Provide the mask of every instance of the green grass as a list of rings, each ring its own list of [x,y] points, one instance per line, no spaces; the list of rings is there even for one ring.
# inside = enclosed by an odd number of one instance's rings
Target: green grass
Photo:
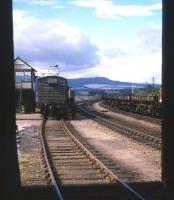
[[[21,160],[19,163],[19,167],[20,169],[24,169],[26,167],[30,164],[30,162],[26,160]]]

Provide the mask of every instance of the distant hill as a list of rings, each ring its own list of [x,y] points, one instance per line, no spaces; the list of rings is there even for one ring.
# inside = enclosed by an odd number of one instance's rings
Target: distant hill
[[[68,79],[68,83],[70,87],[71,87],[75,90],[88,90],[95,89],[106,90],[121,89],[130,88],[132,87],[132,83],[128,82],[114,81],[104,77],[96,77],[92,78],[82,78],[72,79]],[[136,83],[135,85],[134,83],[134,87],[143,88],[147,87],[147,84],[140,83]],[[157,85],[156,85],[154,86],[159,86]]]

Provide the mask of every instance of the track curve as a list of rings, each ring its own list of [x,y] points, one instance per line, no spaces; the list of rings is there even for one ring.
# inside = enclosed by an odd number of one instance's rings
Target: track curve
[[[93,119],[113,130],[125,135],[130,138],[147,145],[149,145],[155,148],[156,149],[160,149],[161,147],[161,136],[159,131],[157,130],[150,129],[143,126],[141,128],[139,125],[122,120],[117,118],[118,119],[113,119],[113,118],[108,116],[105,114],[98,111],[91,106],[85,104],[81,104],[80,106],[79,104],[79,109],[90,116],[94,118]]]
[[[59,194],[61,197],[60,187],[67,185],[71,185],[96,184],[118,184],[133,197],[136,199],[143,199],[143,198],[122,181],[114,174],[102,163],[84,147],[84,145],[75,138],[68,129],[64,121],[49,120],[45,123],[44,121],[42,129],[43,134],[42,138],[45,146],[45,150],[44,150],[47,155],[47,160],[49,164],[49,167],[52,171],[51,180],[53,176],[54,178],[53,184],[57,184]],[[63,200],[63,197],[59,198]]]

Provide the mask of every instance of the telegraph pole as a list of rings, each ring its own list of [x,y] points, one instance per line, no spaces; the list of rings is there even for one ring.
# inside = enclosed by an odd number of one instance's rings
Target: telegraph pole
[[[132,82],[132,96],[134,93],[134,86]]]
[[[153,77],[152,76],[152,81],[153,89],[155,87],[154,82],[155,82],[155,78]]]

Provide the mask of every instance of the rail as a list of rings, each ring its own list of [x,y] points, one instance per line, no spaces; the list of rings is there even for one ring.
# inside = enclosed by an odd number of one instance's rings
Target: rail
[[[130,132],[131,133],[133,132],[137,134],[135,135],[142,135],[141,133],[137,131],[127,127],[125,129],[125,126],[123,126],[119,124],[119,125],[113,122],[98,116],[88,111],[87,111],[80,106],[82,105],[79,105],[79,108],[84,112],[88,113],[88,114],[97,118],[110,124],[113,125],[117,126],[118,128],[122,130],[126,130]],[[145,136],[153,141],[154,141],[159,144],[161,143],[161,140],[158,138],[154,136],[144,133],[142,134]],[[95,112],[97,112],[96,110]]]
[[[92,154],[89,150],[88,152],[88,148],[87,150],[86,147],[75,138],[69,130],[64,121],[65,120],[61,120],[64,130],[68,135],[76,144],[83,152],[93,163],[97,163],[97,165],[102,171],[106,171],[105,172],[110,179],[112,183],[117,181],[118,179],[118,177],[114,174],[102,163],[93,155]]]
[[[69,130],[65,122],[63,121],[65,120],[61,120],[63,126],[65,131],[66,131],[66,132],[71,138],[83,151],[93,162],[98,163],[98,167],[102,170],[105,170],[103,171],[107,172],[109,179],[110,177],[111,182],[115,182],[123,188],[126,192],[130,193],[131,196],[136,200],[146,200],[143,197],[134,190],[128,185],[125,183],[120,179],[102,163],[87,150],[85,146],[78,141],[72,134]]]
[[[57,196],[57,197],[59,200],[63,200],[63,197],[59,186],[54,177],[54,175],[51,168],[48,158],[45,144],[43,136],[43,134],[45,130],[45,125],[46,121],[44,119],[41,125],[41,140],[43,151],[45,158],[46,163],[48,168],[49,174],[51,178],[52,183],[55,189]]]
[[[144,115],[140,115],[141,114],[125,111],[114,107],[108,106],[110,105],[103,103],[105,102],[100,102],[100,105],[105,108],[111,111],[116,112],[114,111],[121,113],[131,116],[132,116],[139,119],[140,117],[141,116],[142,119],[145,120],[156,123],[157,124],[161,124],[161,119],[151,117],[151,116]]]
[[[62,125],[64,130],[69,136],[83,151],[90,159],[94,164],[98,163],[98,167],[105,172],[112,183],[117,183],[125,192],[129,193],[129,194],[133,199],[138,200],[145,200],[142,196],[135,191],[129,186],[121,180],[114,174],[102,163],[89,152],[84,145],[81,144],[72,134],[69,130],[64,120],[61,120]],[[44,137],[45,125],[46,122],[47,121],[43,120],[42,125],[42,130],[41,128],[42,133],[41,135],[41,139],[43,150],[44,155],[50,177],[53,185],[55,189],[57,195],[57,199],[62,200],[63,200],[63,197],[59,186],[55,178],[51,168],[47,154],[46,145],[44,141]]]

